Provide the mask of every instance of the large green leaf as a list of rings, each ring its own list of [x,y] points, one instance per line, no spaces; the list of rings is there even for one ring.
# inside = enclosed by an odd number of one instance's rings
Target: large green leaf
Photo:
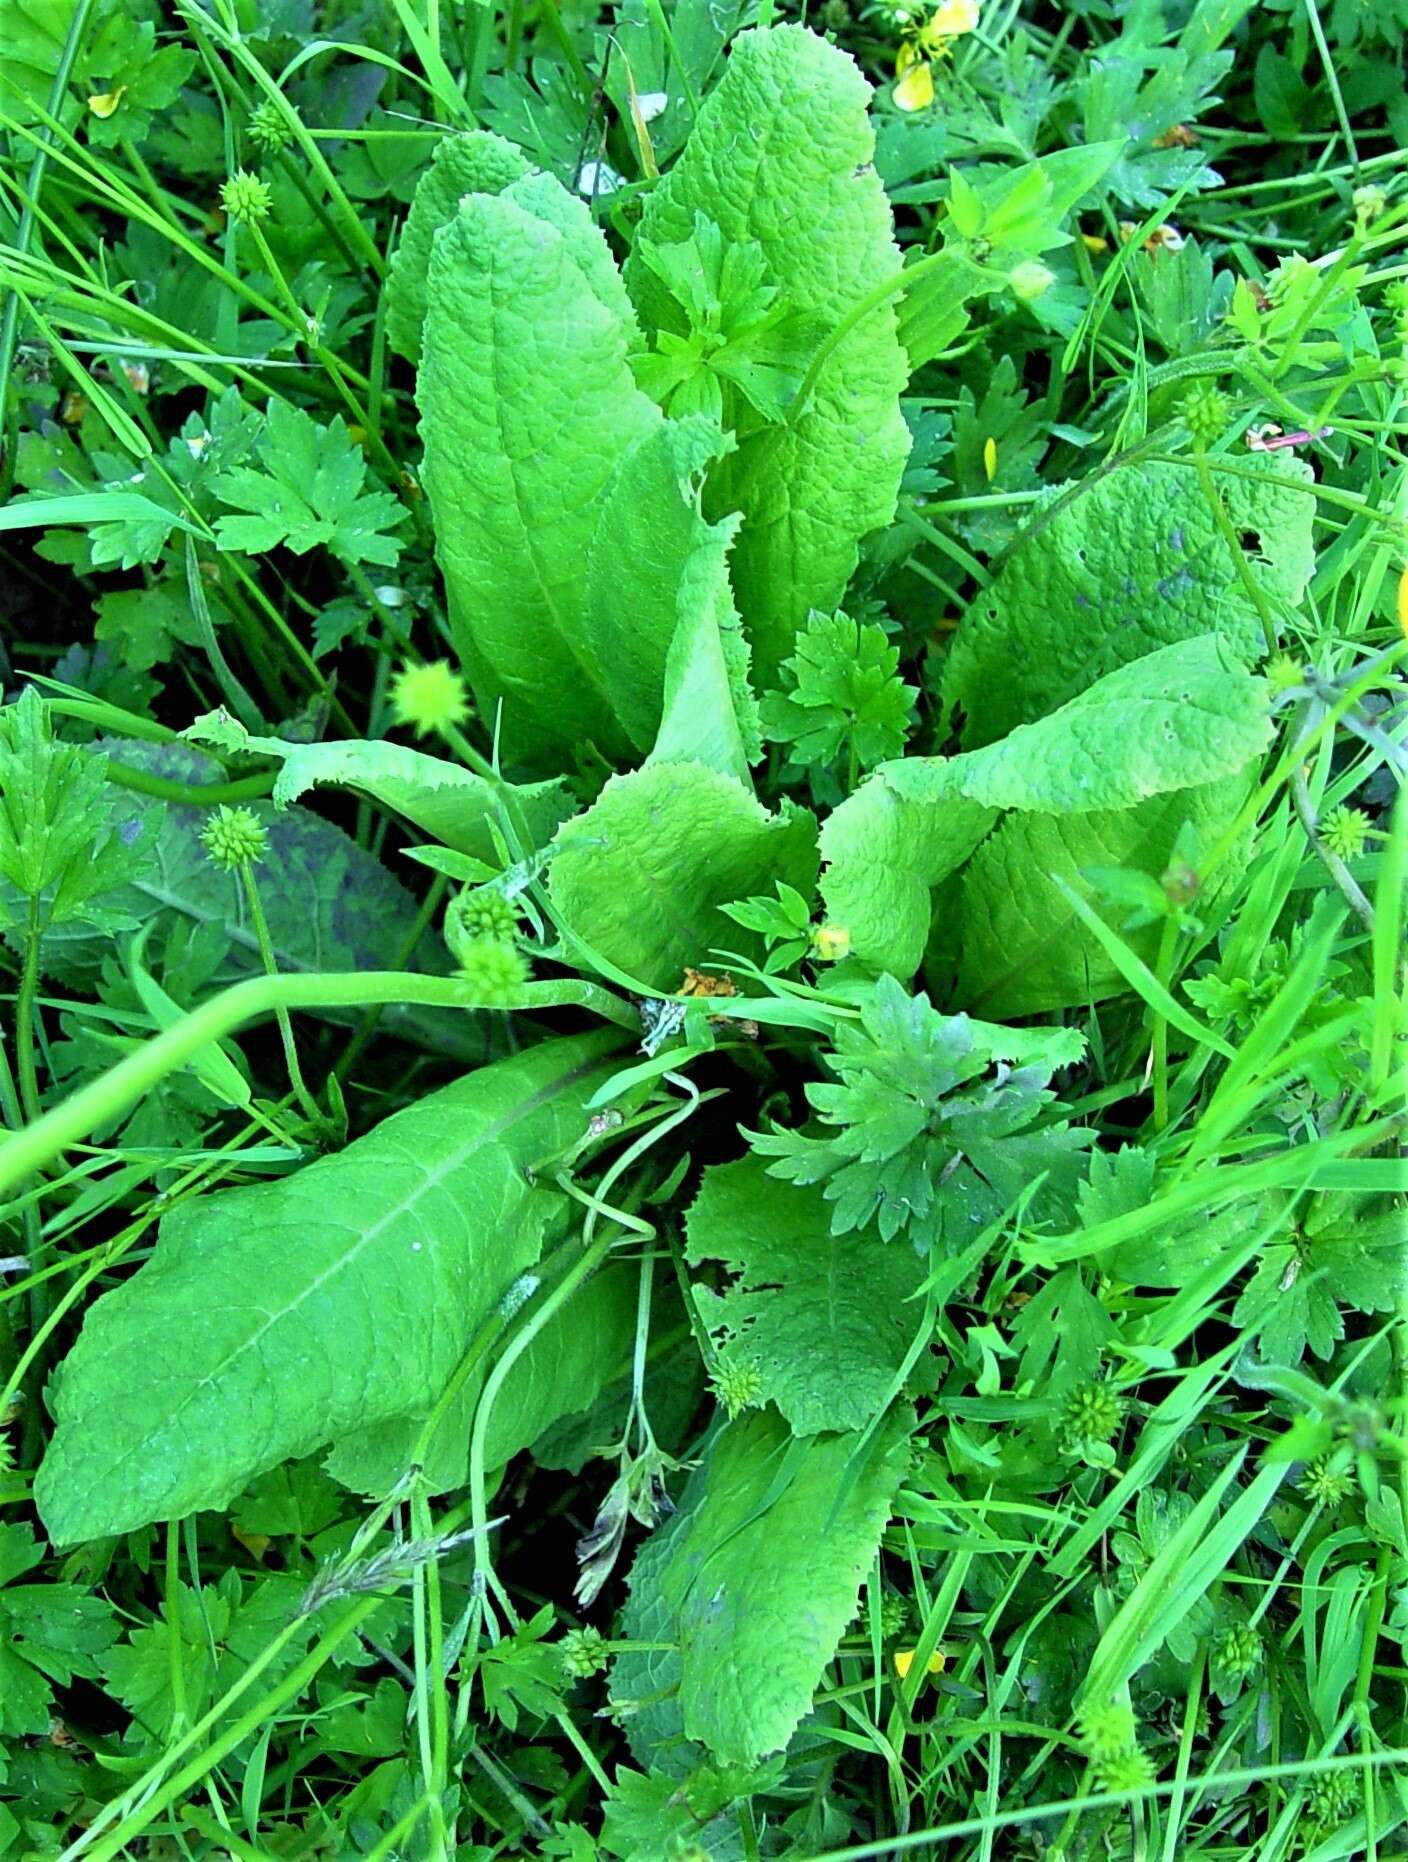
[[[638,1273],[627,1266],[611,1266],[593,1279],[554,1315],[512,1364],[491,1412],[486,1434],[486,1468],[498,1469],[555,1423],[588,1410],[608,1383],[629,1369],[636,1317]],[[335,1445],[326,1468],[344,1486],[370,1494],[388,1494],[402,1476],[413,1452],[418,1449],[426,1412],[404,1416],[360,1431]],[[422,1483],[432,1495],[462,1486],[466,1479],[471,1428],[488,1367],[468,1379],[422,1452]],[[531,1280],[512,1290],[510,1300],[534,1290]]]
[[[874,137],[867,113],[870,90],[850,56],[798,25],[741,35],[734,43],[723,78],[705,100],[680,160],[648,198],[639,237],[661,246],[690,239],[698,212],[710,217],[734,245],[756,240],[764,252],[770,281],[791,308],[833,328],[866,294],[901,270],[886,196],[872,164]],[[763,685],[772,683],[810,609],[834,610],[855,568],[860,538],[891,520],[911,439],[898,407],[909,368],[898,338],[894,304],[887,300],[849,331],[822,367],[807,410],[790,423],[740,433],[739,453],[721,466],[714,489],[721,509],[741,509],[746,519],[733,560],[733,579]],[[627,266],[627,280],[648,327],[682,333],[681,313],[654,273],[638,258]]]
[[[1237,656],[1251,663],[1265,650],[1262,628],[1214,512],[1189,465],[1144,463],[1094,477],[1069,500],[1056,498],[1051,512],[1034,518],[996,578],[963,618],[945,670],[944,698],[964,712],[964,748],[983,746],[1064,704],[1112,670],[1168,644],[1217,631]],[[1313,569],[1311,526],[1314,509],[1309,466],[1281,455],[1239,458],[1237,474],[1217,478],[1227,515],[1242,540],[1246,567],[1274,607],[1299,601]]]
[[[723,1762],[746,1764],[785,1747],[811,1705],[813,1693],[854,1610],[907,1462],[909,1411],[891,1411],[862,1448],[851,1434],[795,1439],[775,1412],[756,1412],[722,1430],[691,1480],[678,1516],[646,1544],[632,1571],[626,1633],[678,1644],[678,1655],[652,1658],[649,1691],[677,1686],[685,1737],[701,1741]],[[640,1663],[629,1658],[616,1666],[612,1690],[618,1701],[642,1693]]]
[[[511,1283],[537,1259],[563,1199],[528,1180],[524,1166],[579,1135],[610,1035],[546,1042],[461,1080],[387,1120],[369,1136],[281,1181],[185,1202],[164,1219],[151,1262],[94,1304],[60,1375],[55,1405],[57,1428],[35,1483],[36,1502],[51,1538],[64,1544],[224,1505],[260,1472],[373,1424],[427,1412],[482,1322]]]
[[[546,781],[525,786],[488,780],[456,763],[389,741],[348,740],[302,745],[250,734],[222,710],[199,718],[184,734],[193,741],[210,744],[223,751],[250,752],[282,760],[272,793],[275,806],[283,808],[317,786],[348,787],[391,809],[445,845],[489,862],[497,857],[490,825],[505,813],[529,848],[539,847],[573,808],[573,797],[564,781]]]
[[[455,640],[487,719],[502,713],[500,737],[506,762],[557,769],[592,744],[610,760],[648,753],[660,724],[667,659],[683,614],[683,594],[700,595],[689,569],[697,551],[718,553],[719,533],[700,514],[697,482],[727,442],[717,426],[702,417],[670,422],[636,385],[626,358],[637,337],[603,237],[584,207],[547,177],[530,177],[497,195],[471,195],[434,239],[419,395],[425,444],[424,478],[433,509]]]
[[[816,878],[815,826],[811,816],[798,810],[771,816],[739,782],[699,763],[656,764],[610,780],[593,807],[558,830],[549,877],[550,894],[568,929],[594,950],[647,988],[678,989],[685,966],[706,961],[711,947],[755,949],[754,939],[720,914],[719,906],[769,890],[778,879],[809,895]]]
[[[955,790],[971,801],[1000,808],[1062,814],[1126,807],[1169,790],[1196,786],[1239,770],[1267,746],[1272,733],[1265,682],[1249,674],[1212,634],[1157,650],[1110,673],[1045,718],[1021,727],[985,748],[958,756],[946,767]]]
[[[949,765],[941,759],[910,758],[885,763],[826,819],[819,837],[825,867],[820,886],[830,919],[849,930],[853,953],[867,963],[902,978],[912,975],[922,960],[930,923],[931,889],[959,868],[998,818],[996,809],[964,798],[958,791]]]
[[[884,1244],[873,1230],[837,1236],[831,1232],[831,1210],[817,1189],[795,1187],[769,1175],[761,1159],[750,1156],[709,1170],[687,1220],[689,1261],[724,1260],[738,1278],[720,1295],[696,1285],[695,1303],[719,1347],[720,1358],[729,1369],[757,1374],[762,1400],[774,1402],[798,1435],[866,1427],[885,1400],[923,1313],[913,1300],[927,1269],[910,1246]]]
[[[1193,789],[1157,795],[1131,808],[1069,815],[1009,814],[977,850],[957,885],[960,964],[956,1004],[986,1017],[1006,1018],[1101,1000],[1127,988],[1117,968],[1079,922],[1057,880],[1089,892],[1080,875],[1085,867],[1133,868],[1156,878],[1167,868],[1181,826],[1191,821],[1200,847],[1207,848],[1229,824],[1248,793],[1249,779],[1243,772]],[[1139,956],[1151,963],[1158,945],[1157,925],[1123,934]],[[1124,913],[1115,907],[1100,914],[1116,924]]]
[[[512,143],[485,130],[447,137],[436,145],[431,162],[419,178],[412,204],[391,262],[386,291],[386,334],[391,347],[413,362],[419,362],[427,301],[427,280],[434,235],[455,213],[463,196],[473,193],[496,193],[529,172],[529,163]]]

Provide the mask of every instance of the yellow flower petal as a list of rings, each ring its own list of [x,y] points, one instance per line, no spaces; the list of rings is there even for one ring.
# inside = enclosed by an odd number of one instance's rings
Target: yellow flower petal
[[[88,107],[91,113],[101,119],[110,118],[116,111],[128,87],[123,85],[108,93],[92,95],[87,98]]]
[[[1401,630],[1408,639],[1408,567],[1400,575],[1397,590],[1397,616]]]
[[[942,0],[927,24],[926,33],[939,37],[954,37],[976,30],[979,20],[979,6],[976,0]]]
[[[985,473],[989,483],[993,480],[996,474],[998,459],[998,452],[996,438],[989,436],[985,442],[983,452],[983,461]]]
[[[925,109],[932,105],[935,93],[931,67],[928,62],[913,62],[900,76],[895,85],[893,95],[895,104],[900,110],[910,113]]]
[[[906,1679],[912,1667],[916,1651],[911,1649],[898,1651],[894,1655],[895,1670],[901,1679]],[[946,1665],[946,1657],[940,1650],[936,1650],[929,1656],[926,1666],[926,1673],[934,1675],[942,1673]]]

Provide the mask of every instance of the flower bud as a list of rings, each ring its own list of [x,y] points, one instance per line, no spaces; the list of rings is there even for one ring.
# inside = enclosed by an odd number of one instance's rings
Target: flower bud
[[[1031,302],[1044,295],[1055,282],[1055,273],[1040,260],[1026,260],[1015,266],[1008,276],[1008,285],[1020,302]]]

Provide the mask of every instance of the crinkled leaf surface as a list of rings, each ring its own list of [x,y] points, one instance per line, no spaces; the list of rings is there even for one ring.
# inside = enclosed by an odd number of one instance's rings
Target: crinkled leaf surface
[[[646,1543],[632,1572],[627,1626],[649,1620],[656,1638],[678,1642],[678,1657],[654,1660],[654,1686],[678,1685],[684,1732],[725,1762],[745,1764],[785,1747],[811,1705],[813,1694],[856,1605],[906,1463],[910,1412],[891,1411],[862,1448],[851,1434],[794,1439],[775,1412],[752,1413],[722,1430],[689,1483],[679,1515]],[[640,1668],[618,1663],[612,1689],[617,1699],[637,1692]]]
[[[682,586],[681,617],[667,657],[662,718],[649,762],[700,762],[751,786],[750,767],[761,755],[758,705],[748,682],[749,650],[733,600],[727,569],[727,553],[738,522],[735,518],[715,527],[712,547],[699,549],[688,564]]]
[[[1017,728],[995,744],[956,757],[948,766],[948,775],[958,793],[972,801],[1000,808],[1063,814],[1124,807],[1169,790],[1196,786],[1239,770],[1267,746],[1272,733],[1265,682],[1250,675],[1215,636],[1205,635],[1157,650],[1110,673],[1045,718]]]
[[[420,359],[422,329],[427,309],[427,278],[434,235],[457,212],[461,198],[472,193],[497,193],[530,170],[528,162],[513,144],[489,131],[477,130],[465,134],[448,136],[436,145],[429,165],[422,172],[390,266],[386,289],[386,335],[391,347],[414,363]]]
[[[930,889],[959,868],[997,819],[997,809],[962,797],[944,760],[912,758],[882,764],[859,789],[828,816],[820,833],[820,851],[825,864],[820,887],[830,920],[850,930],[852,952],[865,962],[902,978],[912,975],[922,960],[930,922]]]
[[[769,278],[792,308],[832,327],[871,289],[899,273],[900,262],[883,187],[872,165],[874,136],[867,112],[870,90],[851,58],[799,25],[743,34],[734,42],[723,79],[704,101],[682,157],[648,199],[639,236],[660,246],[686,241],[702,212],[735,244],[756,240],[766,256]],[[739,455],[725,462],[716,489],[720,508],[742,510],[746,519],[733,560],[733,579],[762,684],[771,684],[809,610],[837,608],[856,565],[859,539],[891,519],[910,441],[898,404],[908,373],[892,303],[886,302],[862,320],[824,364],[807,410],[789,425],[767,425],[740,435]],[[647,326],[684,333],[680,312],[655,274],[639,259],[627,266],[627,280]]]
[[[699,763],[656,764],[610,780],[593,807],[558,830],[548,888],[571,933],[648,988],[675,990],[686,966],[706,960],[711,947],[757,949],[750,935],[720,914],[720,905],[764,891],[779,878],[809,896],[816,876],[815,826],[811,816],[799,810],[772,816],[739,782]]]
[[[89,1309],[80,1338],[64,1364],[55,1404],[57,1428],[36,1481],[36,1502],[51,1539],[68,1543],[224,1505],[261,1471],[369,1425],[427,1411],[486,1316],[511,1282],[536,1259],[562,1199],[525,1179],[524,1165],[578,1135],[610,1035],[544,1043],[470,1075],[389,1119],[367,1137],[281,1181],[185,1202],[164,1219],[151,1262]]]
[[[1251,663],[1264,651],[1263,632],[1220,528],[1190,467],[1146,462],[1091,479],[1068,504],[1054,499],[1052,512],[1034,518],[994,581],[969,610],[955,637],[944,678],[944,700],[964,711],[964,748],[978,748],[1061,706],[1105,674],[1164,645],[1217,631],[1237,656]],[[1243,540],[1248,570],[1275,606],[1300,600],[1312,571],[1310,467],[1286,457],[1249,455],[1216,481],[1229,519]]]
[[[639,340],[607,247],[585,208],[548,177],[527,177],[498,196],[472,195],[434,239],[419,395],[426,452],[424,477],[433,508],[455,639],[487,719],[502,711],[500,738],[506,762],[557,768],[591,744],[616,761],[648,752],[660,724],[667,658],[681,620],[683,591],[700,596],[688,572],[696,551],[718,552],[719,534],[700,514],[697,481],[727,443],[716,424],[700,417],[670,423],[636,385],[626,356]]]
[[[831,1210],[818,1191],[786,1184],[767,1174],[761,1159],[752,1156],[709,1170],[687,1219],[689,1261],[723,1260],[738,1277],[720,1296],[701,1284],[695,1288],[695,1301],[727,1364],[757,1370],[763,1399],[774,1403],[797,1434],[864,1428],[889,1395],[894,1377],[921,1319],[922,1305],[911,1303],[926,1269],[911,1247],[885,1245],[872,1230],[838,1236],[831,1233]]]
[[[490,862],[497,858],[490,825],[506,809],[529,849],[541,846],[573,808],[573,799],[565,782],[549,781],[527,785],[492,782],[457,764],[390,741],[345,740],[303,746],[250,734],[224,712],[201,717],[184,735],[196,741],[276,757],[283,761],[273,791],[273,803],[281,809],[319,785],[351,788],[390,808],[445,845]]]
[[[1228,826],[1248,792],[1248,777],[1241,773],[1192,789],[1155,796],[1131,808],[1069,815],[1009,814],[977,850],[958,883],[959,930],[962,946],[956,1002],[980,1015],[1004,1018],[1101,1000],[1126,989],[1123,978],[1077,920],[1056,879],[1088,892],[1079,875],[1085,867],[1135,868],[1156,877],[1166,869],[1180,828],[1191,820],[1203,848]],[[1121,934],[1147,963],[1158,948],[1158,926]],[[1092,904],[1112,923],[1123,915]]]

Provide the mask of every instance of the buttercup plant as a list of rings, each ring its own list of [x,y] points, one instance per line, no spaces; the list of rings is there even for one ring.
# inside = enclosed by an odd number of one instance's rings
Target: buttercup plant
[[[0,1849],[100,1862],[148,1852],[641,1862],[781,1858],[1388,1854],[1403,1835],[1404,1500],[1408,571],[1396,501],[1404,317],[1401,113],[1376,81],[1394,33],[1386,8],[827,6],[808,22],[731,4],[384,10],[363,30],[326,8],[62,4],[0,11],[0,166],[17,210],[0,230],[0,484],[10,582],[0,724],[0,1223]]]

